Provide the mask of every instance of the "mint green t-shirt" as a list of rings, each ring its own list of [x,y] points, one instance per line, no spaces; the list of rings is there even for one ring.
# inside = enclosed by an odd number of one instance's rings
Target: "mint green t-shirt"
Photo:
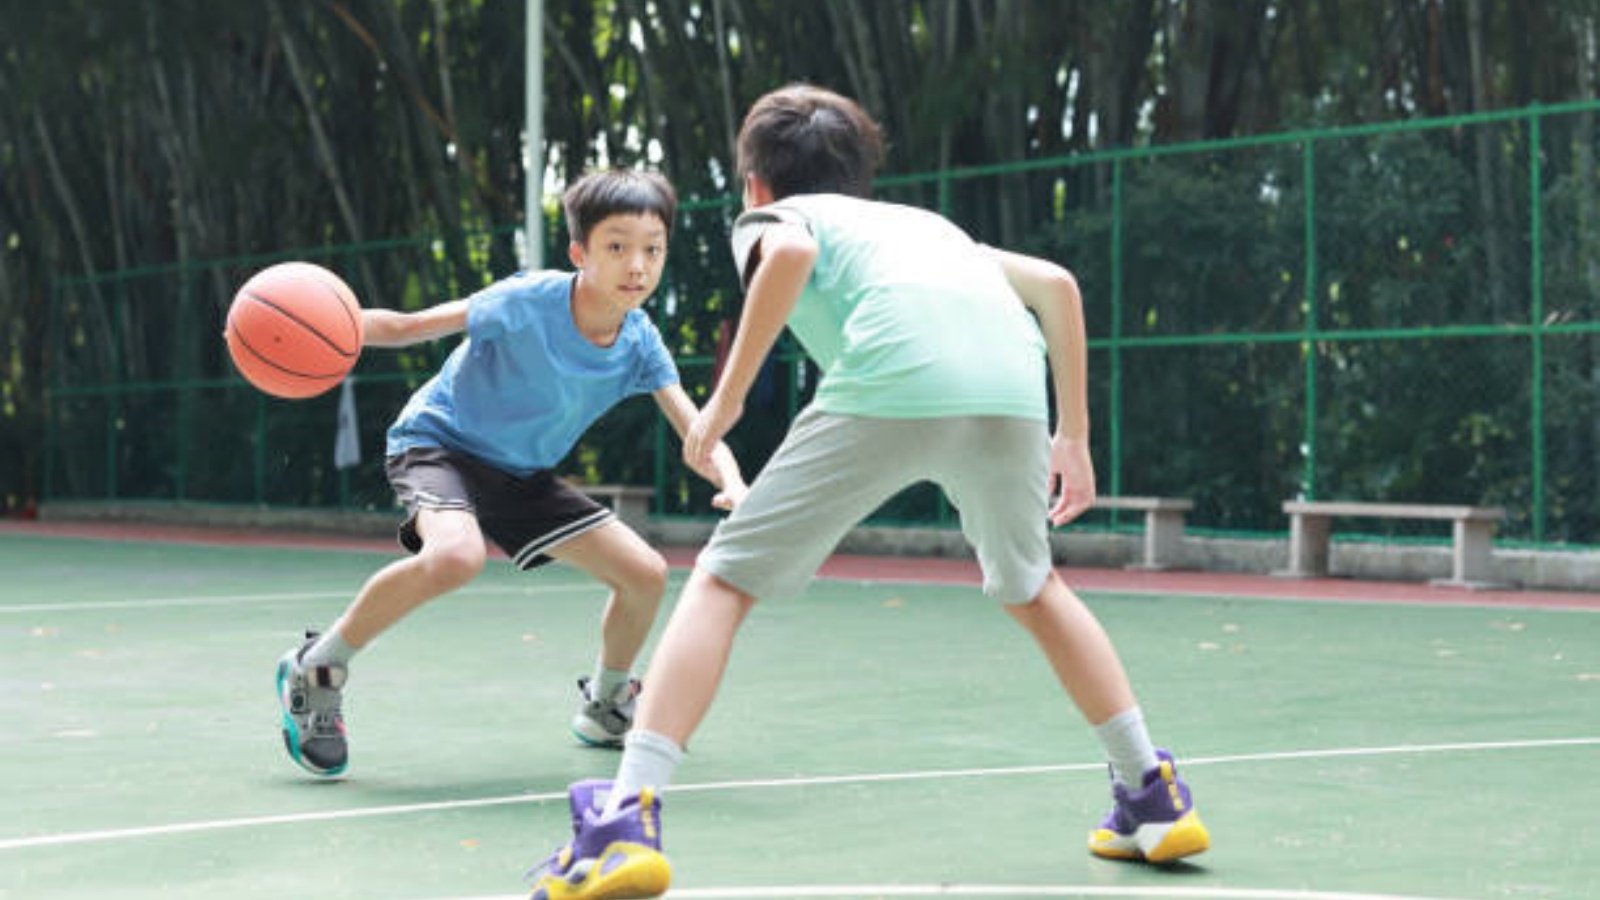
[[[748,277],[747,261],[765,229],[780,222],[805,227],[820,247],[815,267],[786,324],[823,372],[812,404],[825,412],[891,418],[929,418],[971,415],[1005,415],[1047,421],[1045,345],[1038,326],[1007,281],[997,261],[955,225],[937,214],[918,208],[831,194],[799,195],[744,213],[735,223],[732,239],[739,272]]]

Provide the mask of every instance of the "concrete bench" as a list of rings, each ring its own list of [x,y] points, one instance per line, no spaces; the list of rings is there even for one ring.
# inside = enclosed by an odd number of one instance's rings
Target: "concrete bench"
[[[610,507],[621,522],[636,531],[641,531],[646,523],[654,493],[654,488],[643,486],[611,484],[573,484],[572,486],[594,499]]]
[[[1291,517],[1289,569],[1276,573],[1288,577],[1319,577],[1328,575],[1330,520],[1335,517],[1447,520],[1453,523],[1453,561],[1451,578],[1434,580],[1437,585],[1460,587],[1486,587],[1493,584],[1491,574],[1492,539],[1496,526],[1506,515],[1504,508],[1452,505],[1290,500],[1283,503],[1283,511]]]
[[[1138,496],[1097,496],[1093,508],[1143,512],[1145,521],[1142,559],[1126,568],[1157,571],[1170,568],[1177,564],[1179,548],[1182,540],[1186,516],[1194,507],[1193,501],[1188,499]]]

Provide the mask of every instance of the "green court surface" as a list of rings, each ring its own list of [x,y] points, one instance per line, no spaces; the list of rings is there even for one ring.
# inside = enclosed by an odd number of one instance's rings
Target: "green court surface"
[[[1158,741],[1175,748],[1215,844],[1190,864],[1163,869],[1091,859],[1083,842],[1109,801],[1099,750],[1025,634],[971,587],[819,580],[801,599],[758,606],[742,634],[722,692],[664,802],[665,844],[676,870],[674,897],[1430,897],[1593,897],[1600,889],[1600,616],[1595,611],[1086,592],[1122,652]],[[303,775],[283,754],[272,683],[275,661],[306,626],[327,624],[385,553],[106,541],[0,534],[0,898],[510,898],[524,893],[522,873],[565,838],[566,783],[613,774],[616,753],[579,748],[567,734],[577,678],[592,666],[603,592],[569,569],[517,574],[499,560],[470,588],[420,610],[356,659],[345,706],[353,740],[350,776],[327,783]]]

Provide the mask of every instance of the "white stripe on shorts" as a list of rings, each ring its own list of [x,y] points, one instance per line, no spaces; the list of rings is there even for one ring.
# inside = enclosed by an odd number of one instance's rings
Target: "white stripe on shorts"
[[[610,508],[601,508],[588,516],[574,521],[534,540],[523,547],[513,556],[512,563],[519,569],[526,569],[531,561],[537,556],[562,543],[604,524],[615,516]]]

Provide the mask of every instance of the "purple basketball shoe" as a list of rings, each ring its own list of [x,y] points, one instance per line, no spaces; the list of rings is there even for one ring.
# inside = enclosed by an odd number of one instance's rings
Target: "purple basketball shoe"
[[[670,884],[671,868],[660,847],[660,801],[649,787],[624,800],[614,816],[602,819],[602,810],[612,782],[588,779],[568,787],[574,838],[529,874],[537,876],[529,900],[628,900],[661,896]]]
[[[1141,788],[1134,792],[1120,782],[1113,782],[1115,805],[1089,839],[1090,852],[1104,858],[1166,863],[1205,851],[1210,845],[1209,835],[1193,806],[1190,789],[1177,775],[1173,757],[1166,750],[1157,750],[1158,765],[1143,774]]]

